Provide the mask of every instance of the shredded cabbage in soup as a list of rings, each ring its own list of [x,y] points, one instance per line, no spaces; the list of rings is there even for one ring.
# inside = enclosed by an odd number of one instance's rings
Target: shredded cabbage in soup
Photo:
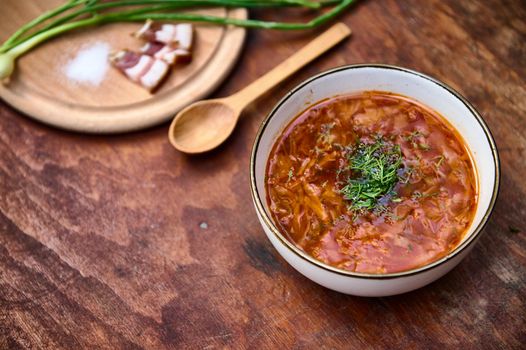
[[[390,273],[404,271],[419,267],[441,258],[457,246],[472,222],[477,204],[477,186],[475,170],[469,151],[458,133],[437,113],[403,96],[383,92],[369,91],[357,95],[341,96],[322,101],[306,109],[288,125],[276,141],[269,158],[266,174],[267,200],[274,222],[284,235],[311,256],[325,263],[346,270],[367,273]]]

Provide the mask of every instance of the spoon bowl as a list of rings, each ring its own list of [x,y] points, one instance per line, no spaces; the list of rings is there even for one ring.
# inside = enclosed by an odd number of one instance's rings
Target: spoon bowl
[[[241,111],[228,104],[228,99],[214,99],[212,100],[206,100],[195,103],[182,110],[176,117],[170,127],[169,134],[169,140],[173,146],[183,152],[192,154],[205,152],[218,146],[226,140],[233,130],[237,122]]]

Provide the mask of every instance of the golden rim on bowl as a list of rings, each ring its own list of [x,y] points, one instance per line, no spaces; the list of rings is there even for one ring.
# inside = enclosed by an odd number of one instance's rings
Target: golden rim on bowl
[[[486,123],[476,109],[458,92],[446,84],[422,73],[405,68],[384,64],[352,64],[330,69],[305,80],[290,91],[277,103],[261,124],[255,138],[250,159],[250,180],[251,194],[257,210],[266,225],[280,242],[292,252],[304,260],[327,271],[346,276],[368,279],[389,279],[412,275],[435,268],[450,260],[472,244],[481,234],[491,214],[498,196],[500,184],[500,162],[495,141]],[[255,159],[262,136],[269,122],[275,115],[278,109],[292,96],[306,85],[325,76],[347,70],[360,68],[375,68],[396,70],[411,74],[427,80],[441,87],[458,99],[466,106],[483,130],[491,149],[495,171],[495,178],[491,200],[481,220],[470,236],[445,256],[437,260],[417,268],[401,272],[382,274],[361,273],[340,269],[324,263],[314,258],[296,246],[285,237],[280,232],[266,212],[260,195],[257,189],[255,177]]]

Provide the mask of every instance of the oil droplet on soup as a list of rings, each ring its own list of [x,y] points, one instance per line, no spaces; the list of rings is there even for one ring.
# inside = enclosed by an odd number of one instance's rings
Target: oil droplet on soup
[[[477,204],[477,186],[475,170],[469,151],[457,131],[437,113],[422,105],[400,95],[369,90],[358,95],[340,96],[322,101],[310,107],[299,115],[284,129],[272,148],[266,171],[267,202],[274,222],[287,239],[316,259],[338,268],[365,273],[393,273],[417,268],[443,257],[458,245],[472,222]]]

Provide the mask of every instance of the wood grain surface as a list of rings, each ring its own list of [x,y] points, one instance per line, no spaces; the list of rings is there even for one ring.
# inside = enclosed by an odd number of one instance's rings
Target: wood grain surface
[[[526,158],[526,3],[522,0],[446,0],[363,0],[340,18],[354,30],[352,38],[315,62],[248,109],[232,138],[215,152],[192,158],[176,152],[167,142],[167,124],[144,132],[114,137],[96,137],[63,132],[34,122],[0,102],[0,348],[57,349],[101,348],[106,349],[298,348],[347,349],[521,349],[526,342]],[[347,296],[317,286],[292,269],[272,248],[259,225],[250,199],[248,166],[250,149],[257,127],[271,107],[293,86],[313,74],[340,64],[378,62],[400,65],[430,74],[456,87],[480,110],[494,134],[502,160],[502,190],[493,215],[478,245],[458,267],[436,282],[417,291],[394,297],[373,299]],[[226,96],[243,87],[288,57],[315,36],[316,32],[286,33],[252,30],[236,70],[213,96]],[[310,13],[251,11],[251,17],[284,20],[306,19]]]

